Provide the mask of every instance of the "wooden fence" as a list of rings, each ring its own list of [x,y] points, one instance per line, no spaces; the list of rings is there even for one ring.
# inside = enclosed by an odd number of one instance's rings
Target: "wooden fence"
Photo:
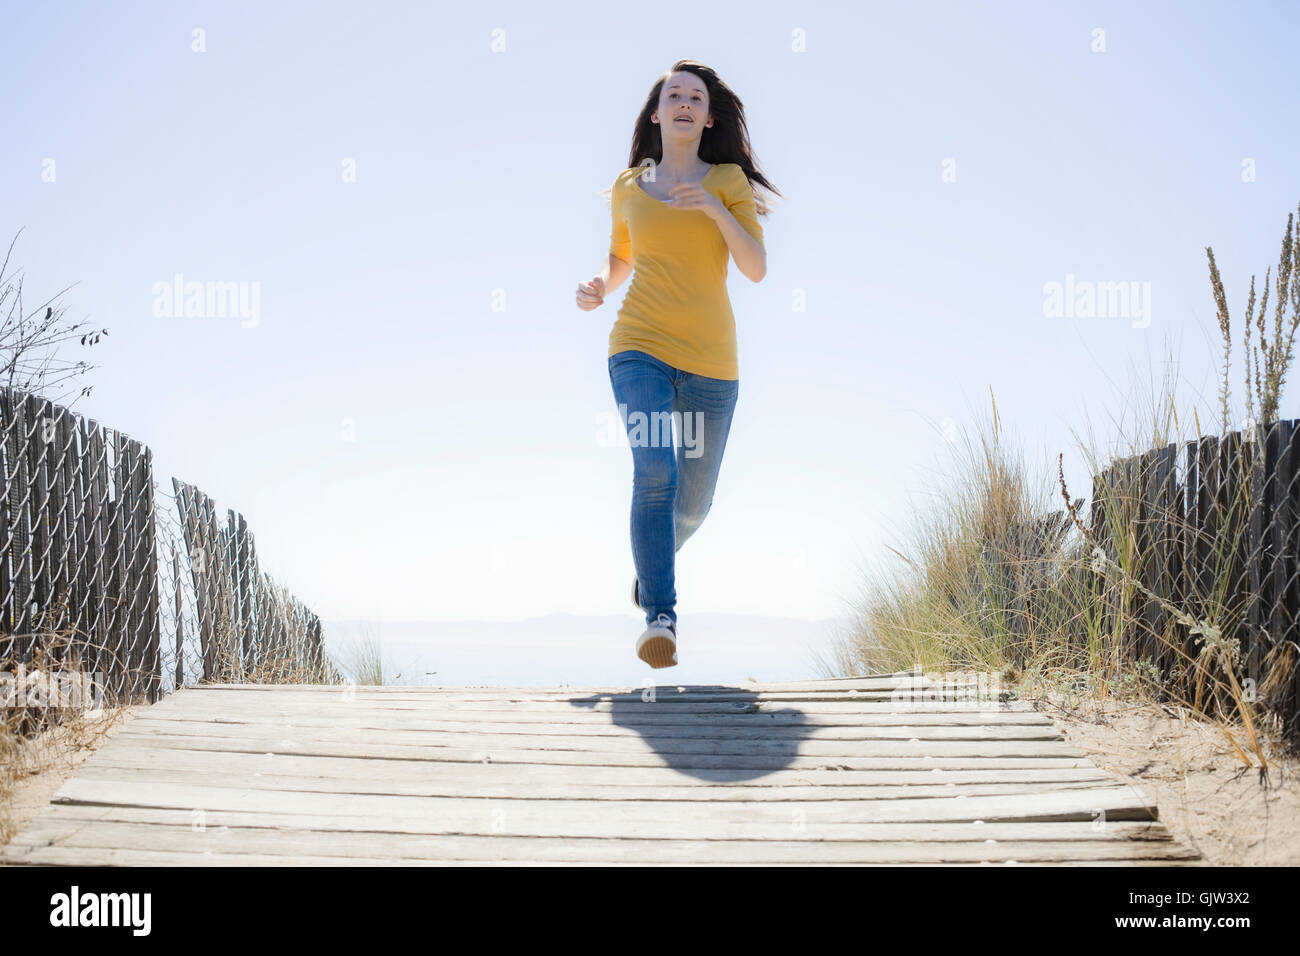
[[[202,679],[226,682],[318,682],[330,676],[330,662],[324,653],[320,619],[260,569],[253,538],[242,516],[228,509],[226,525],[218,526],[213,500],[193,486],[173,479],[194,590],[200,640]],[[175,574],[175,586],[180,593],[181,574]],[[174,555],[175,568],[179,569],[179,555]],[[177,632],[178,647],[184,638]]]
[[[114,702],[158,699],[163,693],[196,680],[337,681],[340,674],[323,651],[320,619],[259,569],[252,538],[242,517],[230,511],[228,529],[216,528],[213,501],[191,486],[174,480],[175,495],[161,493],[154,481],[150,448],[32,394],[0,387],[0,671],[42,667],[95,675]]]
[[[1108,558],[1130,568],[1146,588],[1197,620],[1209,618],[1227,639],[1238,641],[1244,690],[1281,721],[1288,737],[1300,738],[1300,570],[1297,566],[1300,504],[1300,420],[1287,420],[1165,447],[1112,463],[1093,483],[1090,528]],[[1184,681],[1188,700],[1197,690],[1183,654],[1195,659],[1201,651],[1200,638],[1155,600],[1110,580],[1098,588],[1104,610],[1103,632],[1119,631],[1121,654],[1128,660],[1150,659],[1166,680]],[[1227,696],[1213,693],[1222,707],[1230,708]]]

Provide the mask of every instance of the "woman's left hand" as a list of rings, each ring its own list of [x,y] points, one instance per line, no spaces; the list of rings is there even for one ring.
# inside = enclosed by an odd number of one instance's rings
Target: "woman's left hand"
[[[714,219],[727,210],[720,200],[698,183],[675,185],[670,191],[670,198],[669,203],[673,208],[682,209],[697,209]]]

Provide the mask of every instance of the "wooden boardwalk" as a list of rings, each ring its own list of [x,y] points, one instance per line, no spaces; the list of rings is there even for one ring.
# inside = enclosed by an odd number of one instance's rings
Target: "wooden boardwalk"
[[[1197,865],[1199,854],[1171,839],[1148,795],[1091,763],[1047,718],[1022,702],[934,701],[936,686],[917,673],[864,678],[723,686],[624,688],[373,687],[202,685],[183,689],[137,715],[97,751],[31,823],[0,851],[2,863],[48,865],[392,865],[466,863],[689,863]]]

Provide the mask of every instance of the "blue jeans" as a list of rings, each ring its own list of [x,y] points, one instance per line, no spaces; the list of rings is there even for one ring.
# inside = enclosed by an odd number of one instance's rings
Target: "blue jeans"
[[[738,394],[738,381],[717,379],[679,370],[641,350],[625,350],[608,357],[610,381],[631,446],[634,469],[630,525],[633,558],[638,579],[638,594],[648,625],[664,612],[676,623],[675,553],[699,527],[710,508]],[[674,447],[673,420],[677,420],[680,447]]]

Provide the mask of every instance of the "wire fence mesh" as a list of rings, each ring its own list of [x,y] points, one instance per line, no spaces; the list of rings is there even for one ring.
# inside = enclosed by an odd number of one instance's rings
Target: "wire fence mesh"
[[[5,675],[6,706],[30,703],[33,710],[46,709],[50,695],[91,694],[108,705],[150,701],[193,682],[339,683],[343,675],[324,650],[320,619],[260,567],[253,537],[242,516],[228,509],[225,523],[218,523],[214,501],[193,486],[175,479],[167,491],[154,479],[151,449],[125,435],[29,393],[0,388],[0,461],[4,482],[0,505],[0,675]]]
[[[1228,714],[1236,712],[1230,683],[1212,680],[1209,656],[1227,652],[1242,680],[1243,697],[1274,717],[1286,737],[1300,742],[1300,520],[1300,420],[1281,420],[1235,432],[1163,447],[1114,462],[1094,479],[1090,524],[1107,560],[1128,569],[1155,598],[1137,589],[1098,585],[1104,632],[1113,633],[1123,658],[1147,661],[1188,700]],[[1167,603],[1209,627],[1192,626],[1168,610]]]

